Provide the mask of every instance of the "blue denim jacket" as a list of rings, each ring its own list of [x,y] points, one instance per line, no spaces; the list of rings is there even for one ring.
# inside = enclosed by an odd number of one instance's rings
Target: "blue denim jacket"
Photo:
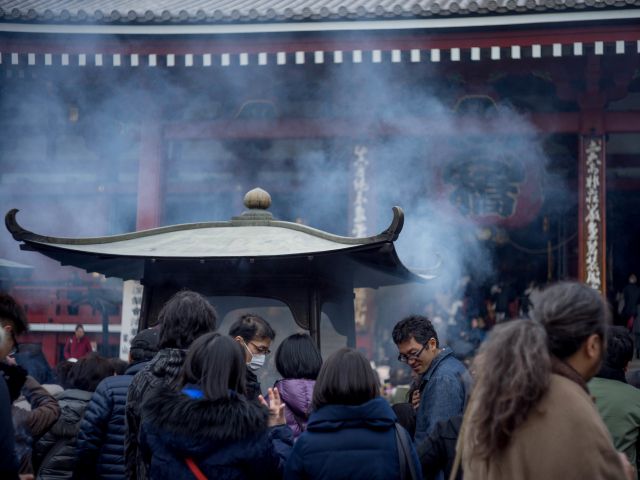
[[[468,391],[470,379],[468,372],[465,366],[453,356],[453,352],[448,348],[443,348],[441,352],[435,357],[428,369],[423,375],[420,385],[420,404],[417,412],[415,438],[415,443],[418,444],[425,440],[437,423],[463,413]]]

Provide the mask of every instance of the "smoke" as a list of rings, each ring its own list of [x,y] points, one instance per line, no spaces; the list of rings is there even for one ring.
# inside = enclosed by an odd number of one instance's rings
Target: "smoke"
[[[350,235],[353,216],[352,170],[355,146],[366,146],[368,159],[367,230],[371,236],[387,228],[393,204],[405,209],[405,227],[396,246],[405,265],[438,274],[438,280],[417,292],[433,296],[433,289],[454,292],[465,274],[481,282],[495,275],[491,243],[479,238],[497,233],[482,220],[491,209],[512,208],[511,204],[495,207],[495,198],[477,191],[478,178],[466,178],[470,170],[482,178],[490,174],[506,183],[516,183],[529,174],[540,194],[565,191],[556,176],[545,170],[549,163],[543,149],[543,139],[513,106],[479,97],[455,106],[465,87],[451,83],[426,64],[364,64],[208,68],[23,67],[24,71],[3,67],[2,94],[0,98],[0,122],[9,128],[0,141],[0,177],[3,211],[20,207],[19,222],[35,232],[57,236],[98,236],[135,230],[139,176],[140,149],[143,126],[160,117],[163,126],[188,122],[197,130],[199,122],[220,121],[275,124],[278,119],[297,118],[335,123],[344,127],[338,136],[324,135],[302,139],[292,138],[168,140],[163,144],[165,193],[162,224],[228,219],[242,210],[241,198],[247,190],[259,185],[272,193],[274,214],[281,219],[302,222],[333,233]],[[60,267],[37,255],[21,253],[4,228],[0,234],[0,256],[39,267],[37,277],[50,278]],[[514,159],[518,165],[505,181],[503,169]],[[418,133],[420,118],[438,129]],[[508,190],[498,194],[504,204],[514,195]],[[466,118],[467,131],[459,131],[460,118]]]

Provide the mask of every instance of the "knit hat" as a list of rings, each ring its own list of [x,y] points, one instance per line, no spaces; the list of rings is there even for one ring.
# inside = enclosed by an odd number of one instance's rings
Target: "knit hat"
[[[159,336],[158,328],[150,328],[141,331],[131,340],[130,352],[131,358],[133,362],[151,360],[159,350],[158,346]]]

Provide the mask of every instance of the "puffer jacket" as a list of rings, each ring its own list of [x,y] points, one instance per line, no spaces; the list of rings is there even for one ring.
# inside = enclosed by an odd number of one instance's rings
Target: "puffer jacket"
[[[52,480],[71,479],[75,467],[77,436],[85,410],[92,396],[91,392],[74,389],[69,389],[56,396],[61,410],[61,415],[51,429],[33,446],[33,463],[37,480]]]
[[[326,405],[311,414],[306,431],[300,435],[294,446],[285,470],[284,480],[400,480],[400,459],[396,439],[396,416],[386,400],[378,397],[360,405]],[[411,447],[410,455],[418,478],[422,478],[421,467],[415,449],[411,444],[408,433],[402,432]]]
[[[74,477],[79,480],[84,479],[119,480],[125,479],[124,454],[125,420],[125,408],[128,389],[135,375],[145,367],[146,361],[129,366],[124,375],[111,376],[104,379],[98,386],[88,406],[80,426],[77,445],[77,463]]]
[[[192,398],[192,394],[177,392],[165,386],[155,390],[144,403],[140,448],[149,467],[149,478],[153,480],[193,480],[194,476],[187,466],[186,459],[190,457],[208,479],[224,480],[281,479],[284,464],[294,441],[290,430],[286,425],[268,428],[269,413],[266,407],[233,393],[229,398],[214,400],[203,398]]]
[[[148,478],[145,463],[139,450],[138,438],[141,424],[141,406],[150,391],[163,384],[171,384],[175,382],[182,368],[187,350],[167,348],[161,350],[142,370],[135,375],[128,389],[125,411],[126,417],[125,450],[125,470],[127,478],[131,480],[143,480]]]
[[[315,381],[306,379],[284,379],[276,382],[274,386],[278,391],[285,406],[285,417],[288,425],[293,432],[295,438],[299,437],[302,432],[306,430],[310,409]]]

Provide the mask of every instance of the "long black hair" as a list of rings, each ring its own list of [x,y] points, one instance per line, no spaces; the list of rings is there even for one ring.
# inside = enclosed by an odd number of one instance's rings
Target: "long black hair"
[[[229,337],[214,332],[203,335],[195,340],[189,349],[185,361],[179,383],[180,388],[190,383],[200,385],[206,398],[213,400],[221,398],[228,398],[231,390],[239,394],[245,395],[245,383],[246,371],[244,353],[241,346],[235,341]]]

